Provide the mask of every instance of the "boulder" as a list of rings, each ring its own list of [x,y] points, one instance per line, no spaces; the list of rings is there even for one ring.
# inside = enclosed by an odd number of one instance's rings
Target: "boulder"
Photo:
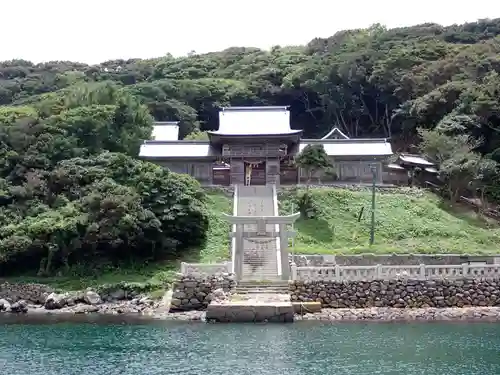
[[[144,297],[142,298],[138,301],[139,306],[140,305],[151,305],[155,302],[148,297]]]
[[[79,304],[71,308],[71,312],[75,313],[76,314],[84,314],[98,312],[100,308],[94,305],[83,304]]]
[[[97,305],[101,303],[102,303],[101,296],[100,298],[99,294],[91,290],[87,290],[85,293],[83,298],[86,303],[90,305]]]
[[[10,312],[13,313],[27,313],[28,311],[28,304],[27,302],[23,300],[19,300],[19,301],[12,304],[10,308]]]
[[[127,294],[126,291],[120,288],[119,289],[112,291],[109,295],[110,299],[113,300],[123,300],[127,298]]]
[[[0,299],[0,311],[3,311],[10,312],[11,308],[11,304],[5,299]]]
[[[73,306],[82,300],[82,295],[77,292],[67,292],[62,294],[54,293],[49,294],[45,300],[44,305],[45,309],[51,310],[56,309],[60,309],[67,306]]]

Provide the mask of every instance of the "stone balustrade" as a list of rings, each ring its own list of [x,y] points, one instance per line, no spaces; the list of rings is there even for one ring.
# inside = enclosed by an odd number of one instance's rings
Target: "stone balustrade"
[[[389,265],[418,265],[422,264],[431,265],[457,265],[465,263],[475,263],[500,264],[500,254],[494,255],[450,254],[412,254],[408,253],[390,254],[376,254],[367,252],[360,254],[290,254],[289,257],[290,262],[302,267],[308,266],[314,267],[338,265],[343,266],[374,266],[378,264]]]
[[[298,267],[292,263],[291,269],[292,280],[309,281],[362,281],[383,280],[406,279],[428,280],[445,279],[451,280],[462,279],[479,279],[496,280],[500,279],[500,264],[472,264],[450,265],[385,265],[363,266],[340,266],[340,265],[316,267]]]
[[[232,262],[226,261],[227,262],[215,263],[191,263],[181,262],[181,274],[187,276],[209,276],[221,274],[232,273]]]
[[[360,266],[342,266],[338,265],[314,267],[291,265],[291,279],[305,281],[360,281],[383,280],[406,279],[431,280],[442,279],[477,279],[500,280],[500,264],[464,264],[458,265],[382,265]],[[228,273],[232,273],[232,262],[228,261],[219,263],[181,263],[181,274],[188,276],[208,276]]]

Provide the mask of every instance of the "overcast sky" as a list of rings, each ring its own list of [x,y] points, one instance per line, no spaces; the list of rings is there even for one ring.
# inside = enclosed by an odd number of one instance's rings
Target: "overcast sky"
[[[139,57],[144,58],[161,56],[169,52],[176,56],[184,55],[193,50],[199,53],[220,50],[233,46],[252,46],[266,49],[274,45],[289,45],[304,44],[316,37],[328,37],[340,30],[365,27],[378,23],[391,27],[412,25],[427,22],[434,22],[446,25],[486,18],[500,18],[500,0],[494,0],[421,0],[415,1],[375,0],[255,0],[251,1],[219,0],[86,0],[78,2],[74,0],[2,0],[0,7],[0,61],[21,58],[37,62],[52,60],[69,60],[90,63],[98,63],[110,59]]]

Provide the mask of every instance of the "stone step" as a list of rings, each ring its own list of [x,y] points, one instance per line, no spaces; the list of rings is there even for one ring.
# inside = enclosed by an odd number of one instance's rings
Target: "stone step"
[[[248,257],[245,259],[244,257],[244,266],[248,267],[255,266],[258,268],[269,268],[276,267],[277,265],[277,260],[275,260],[275,256],[272,257],[270,256],[262,259],[263,260],[252,259]]]
[[[243,273],[241,278],[242,280],[258,282],[261,280],[278,281],[282,279],[276,273],[272,274],[267,274],[257,273],[253,274],[249,273]]]
[[[289,284],[289,282],[285,280],[257,280],[259,281],[251,280],[242,280],[237,282],[237,286],[240,287],[261,287],[265,286],[280,287],[284,287],[288,288]]]
[[[270,283],[275,282],[283,281],[277,276],[273,277],[275,278],[269,277],[268,277],[264,279],[260,278],[262,279],[243,278],[242,280],[238,281],[237,286],[248,287],[257,287],[257,288],[273,286],[274,287],[275,286]],[[262,283],[261,280],[266,280],[266,283]],[[277,285],[276,287],[282,287],[281,285]]]
[[[256,267],[254,272],[254,268],[250,267],[251,266],[244,265],[243,268],[243,272],[252,273],[261,273],[266,272],[270,273],[277,274],[277,267],[269,267],[271,266],[265,267]]]
[[[255,270],[250,267],[246,266],[248,267],[243,266],[243,273],[254,274],[263,274],[265,273],[277,275],[277,267],[256,268]]]
[[[286,289],[287,290],[281,289],[270,289],[272,288],[266,289],[242,289],[236,288],[235,290],[235,294],[284,294],[288,294],[290,290]]]
[[[288,292],[289,288],[288,285],[264,285],[255,283],[254,285],[241,285],[239,284],[235,287],[242,290],[247,290],[260,289],[265,290],[263,289],[283,290],[287,290]]]
[[[260,293],[281,294],[288,294],[290,290],[286,289],[266,288],[253,288],[243,289],[237,288],[235,289],[236,293]]]
[[[247,275],[251,275],[260,276],[256,279],[259,280],[266,280],[268,276],[272,281],[278,277],[277,269],[260,269],[254,271],[250,270],[244,268],[242,272],[243,276]]]
[[[268,274],[277,275],[277,267],[257,268],[255,270],[250,267],[245,267],[244,265],[243,269],[243,273],[252,274]]]

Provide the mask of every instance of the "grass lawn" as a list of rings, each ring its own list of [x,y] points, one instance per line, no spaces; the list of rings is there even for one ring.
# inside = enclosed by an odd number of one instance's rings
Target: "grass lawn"
[[[12,283],[18,282],[29,283],[40,283],[50,285],[57,289],[66,290],[80,290],[89,287],[94,287],[106,284],[117,284],[121,282],[146,284],[147,283],[151,284],[151,289],[161,288],[167,282],[171,281],[179,268],[177,262],[160,262],[148,264],[143,264],[127,268],[112,269],[96,272],[96,275],[91,275],[82,277],[69,275],[65,276],[43,277],[34,277],[27,275],[2,279],[0,277],[0,282],[5,281]]]
[[[306,220],[299,219],[295,226],[297,233],[295,248],[296,253],[304,254],[401,253],[433,253],[496,254],[500,252],[500,226],[498,222],[479,216],[470,209],[459,205],[452,207],[433,194],[420,190],[409,190],[394,192],[376,192],[375,229],[375,245],[369,246],[371,215],[371,190],[353,191],[341,189],[310,189],[315,203],[319,209],[317,218]],[[280,200],[281,214],[288,214],[292,212],[293,197],[285,192]],[[364,211],[360,221],[358,219],[360,212],[364,207]]]
[[[209,228],[209,232],[207,238],[207,242],[203,248],[199,251],[199,256],[192,260],[196,260],[200,262],[215,262],[229,259],[231,254],[229,237],[231,226],[224,216],[224,214],[232,214],[233,210],[233,202],[231,198],[221,193],[214,191],[207,193],[208,199],[209,217],[210,221]]]

